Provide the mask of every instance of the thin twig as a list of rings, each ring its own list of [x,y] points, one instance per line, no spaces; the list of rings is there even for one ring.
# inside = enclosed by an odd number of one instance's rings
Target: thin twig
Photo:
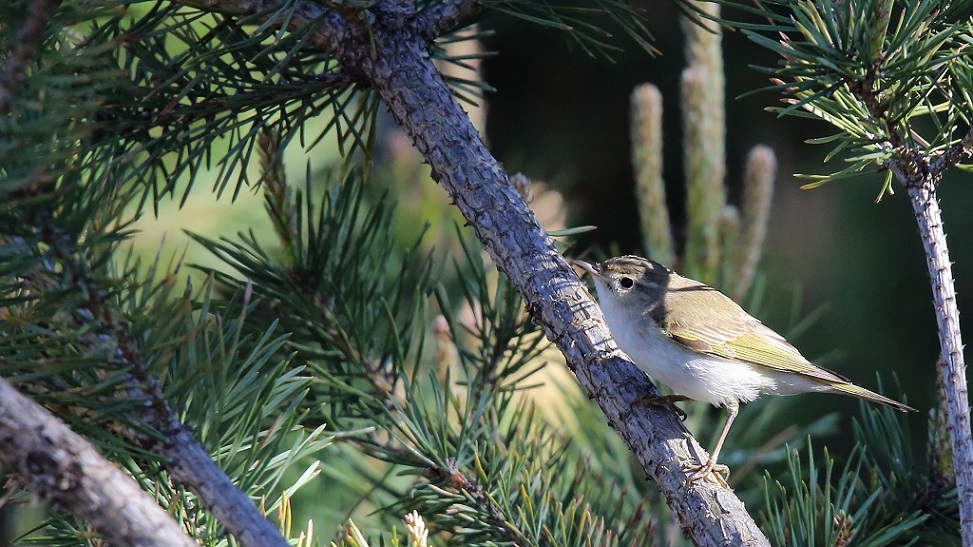
[[[877,63],[867,70],[864,77],[857,79],[848,79],[846,83],[849,90],[863,101],[869,113],[876,122],[884,121],[888,131],[888,141],[893,150],[902,150],[906,144],[895,124],[896,120],[889,119],[887,105],[880,101],[880,91],[875,88],[875,81],[881,66]]]
[[[933,161],[929,165],[928,169],[930,176],[937,176],[950,167],[962,161],[973,157],[973,125],[969,130],[961,141],[951,146]]]
[[[309,27],[315,29],[310,38],[311,44],[324,50],[335,52],[343,50],[343,46],[354,34],[354,30],[337,11],[315,2],[307,1],[298,1],[288,8],[287,15],[280,20],[287,23],[287,29],[295,31],[306,31]],[[279,15],[280,0],[172,0],[173,3],[198,8],[202,10],[222,13],[230,15],[251,16],[263,15],[259,17],[261,23]]]

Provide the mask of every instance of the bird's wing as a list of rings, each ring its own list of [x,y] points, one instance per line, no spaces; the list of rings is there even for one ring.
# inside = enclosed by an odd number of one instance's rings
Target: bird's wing
[[[662,320],[663,329],[673,340],[696,352],[731,359],[735,359],[779,371],[793,373],[830,382],[847,383],[848,379],[812,364],[792,345],[777,333],[746,313],[728,297],[706,285],[683,278],[686,283],[685,287],[671,287],[666,296],[672,305],[671,299],[685,298],[690,290],[696,305],[687,309],[718,311],[717,315],[735,319],[713,323],[709,312],[706,318],[695,312],[681,313],[678,321],[666,315]],[[687,306],[680,306],[684,311]]]

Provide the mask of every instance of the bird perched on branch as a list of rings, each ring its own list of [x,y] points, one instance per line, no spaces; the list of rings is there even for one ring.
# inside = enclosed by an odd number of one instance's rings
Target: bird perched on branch
[[[848,379],[813,364],[780,335],[750,315],[723,293],[701,282],[683,277],[657,262],[636,256],[620,256],[595,265],[577,259],[570,261],[592,277],[607,324],[616,342],[639,368],[674,392],[673,396],[651,398],[651,402],[668,404],[682,400],[702,401],[726,408],[728,415],[715,447],[705,463],[688,469],[691,482],[715,473],[728,473],[728,467],[717,462],[720,450],[742,403],[753,401],[761,395],[790,395],[809,392],[840,393],[888,405],[900,411],[911,411],[915,409],[851,383]]]

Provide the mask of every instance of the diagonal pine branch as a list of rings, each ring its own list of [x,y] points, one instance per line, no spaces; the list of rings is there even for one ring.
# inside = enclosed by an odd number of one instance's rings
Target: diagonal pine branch
[[[323,50],[333,52],[341,50],[345,42],[351,38],[353,30],[337,11],[329,9],[317,3],[308,1],[296,2],[288,16],[289,28],[293,30],[311,26],[317,29],[310,39],[310,43]],[[178,4],[198,8],[202,10],[222,13],[230,15],[253,16],[264,15],[260,18],[266,21],[280,5],[279,0],[171,0]]]
[[[729,489],[703,481],[686,487],[683,466],[705,459],[705,453],[672,412],[635,403],[654,386],[622,354],[610,336],[599,308],[561,256],[485,145],[429,57],[428,22],[418,27],[413,1],[392,0],[376,3],[346,25],[326,8],[304,1],[288,21],[291,30],[319,24],[310,42],[338,58],[346,69],[376,90],[432,168],[433,177],[443,185],[501,271],[506,274],[523,297],[532,316],[558,346],[583,387],[597,403],[637,457],[645,472],[656,481],[683,527],[698,545],[769,545],[740,501]],[[248,0],[174,0],[178,3],[244,15],[259,15],[253,8],[267,3]]]
[[[937,176],[950,167],[962,161],[973,157],[973,127],[971,127],[961,141],[946,149],[943,153],[930,163],[929,170],[932,175]]]
[[[0,443],[7,449],[0,452],[0,459],[23,476],[30,487],[48,498],[69,508],[74,515],[89,522],[111,545],[195,545],[169,515],[145,496],[134,482],[105,460],[82,438],[17,392],[5,380],[0,380]],[[166,437],[165,442],[143,431],[124,430],[131,442],[153,449],[167,459],[166,466],[173,478],[195,493],[232,535],[247,546],[288,545],[280,533],[218,467],[188,429],[176,419],[153,379],[145,371],[138,346],[131,335],[119,326],[112,309],[100,288],[90,282],[84,267],[73,259],[72,238],[63,232],[52,214],[41,206],[33,216],[33,226],[89,297],[89,309],[117,339],[116,357],[131,373],[130,391],[148,402],[142,414],[148,424]],[[60,5],[60,0],[39,0],[30,4],[17,44],[7,56],[0,73],[0,116],[9,112],[16,88],[24,79],[30,61],[36,52],[52,13]],[[31,189],[48,188],[45,175],[38,174]]]
[[[685,488],[682,468],[703,452],[671,412],[653,411],[635,403],[640,394],[651,388],[646,378],[621,356],[606,327],[600,311],[564,260],[554,251],[551,239],[543,231],[494,158],[488,151],[427,56],[424,45],[409,36],[408,30],[396,25],[397,15],[387,13],[376,21],[376,47],[379,53],[374,59],[363,55],[349,60],[357,63],[433,168],[433,176],[446,188],[493,259],[523,295],[534,318],[564,354],[582,386],[593,397],[634,452],[648,475],[657,481],[683,525],[700,545],[737,544],[760,544],[765,541],[741,503],[729,491],[709,484]]]
[[[135,337],[119,317],[104,289],[92,280],[85,265],[76,259],[72,236],[61,228],[53,216],[45,212],[38,215],[33,223],[42,235],[42,241],[49,246],[54,257],[87,297],[84,304],[101,333],[114,341],[116,349],[112,358],[119,369],[128,371],[130,378],[125,388],[132,397],[146,402],[140,414],[140,420],[162,435],[162,439],[145,431],[116,425],[117,433],[130,442],[165,459],[164,467],[169,471],[174,481],[196,494],[201,502],[240,544],[247,547],[286,547],[288,543],[274,526],[262,515],[254,504],[217,465],[187,426],[181,423],[166,401],[157,380],[147,372],[140,347]]]
[[[133,479],[99,454],[93,446],[45,409],[20,393],[5,379],[0,378],[0,461],[31,491],[65,508],[91,526],[108,545],[123,545],[192,547],[197,545],[165,510],[152,500]]]

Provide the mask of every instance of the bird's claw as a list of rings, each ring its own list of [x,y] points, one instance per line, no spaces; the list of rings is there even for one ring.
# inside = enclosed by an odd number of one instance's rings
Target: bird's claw
[[[727,481],[729,476],[729,469],[726,465],[717,463],[714,459],[709,459],[705,464],[699,465],[691,464],[683,467],[684,472],[688,473],[686,480],[687,484],[695,482],[704,479],[711,479],[719,485],[723,487],[728,487]]]
[[[687,413],[673,403],[677,402],[691,400],[686,397],[678,395],[660,395],[642,394],[635,403],[650,406],[668,408],[677,414],[681,421],[687,420]]]

